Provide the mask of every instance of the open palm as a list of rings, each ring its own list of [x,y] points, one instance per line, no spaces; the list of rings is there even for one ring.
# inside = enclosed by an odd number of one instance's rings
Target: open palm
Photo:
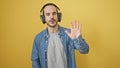
[[[65,31],[70,38],[73,39],[74,39],[80,36],[81,34],[81,29],[82,25],[78,22],[80,21],[74,21],[74,23],[71,22],[70,25],[71,32]]]

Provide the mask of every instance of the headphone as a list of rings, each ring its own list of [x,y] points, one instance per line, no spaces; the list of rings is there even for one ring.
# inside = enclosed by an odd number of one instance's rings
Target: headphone
[[[62,17],[62,13],[60,11],[59,7],[52,3],[48,3],[46,4],[41,8],[40,13],[42,13],[40,16],[40,18],[43,24],[45,24],[46,23],[44,13],[44,11],[43,11],[46,6],[51,5],[55,7],[56,7],[57,11],[58,22],[61,22]],[[59,11],[59,12],[58,13],[58,11]]]

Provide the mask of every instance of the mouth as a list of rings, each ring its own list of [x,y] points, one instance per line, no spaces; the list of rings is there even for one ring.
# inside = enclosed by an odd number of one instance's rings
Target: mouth
[[[48,21],[54,23],[55,21],[55,19],[50,19],[52,20]]]
[[[54,23],[54,20],[49,21],[52,23]]]

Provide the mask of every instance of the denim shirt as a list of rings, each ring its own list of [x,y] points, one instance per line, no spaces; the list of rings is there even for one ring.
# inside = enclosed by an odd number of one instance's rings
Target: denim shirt
[[[76,68],[75,57],[74,49],[75,51],[75,49],[79,50],[79,51],[81,54],[85,54],[89,52],[89,47],[88,45],[82,37],[81,34],[78,38],[72,39],[65,33],[65,30],[69,30],[70,32],[70,30],[59,26],[58,30],[59,30],[58,34],[60,38],[63,45],[64,50],[66,54],[67,63],[67,67],[70,68]],[[48,41],[49,35],[47,27],[46,29],[41,32],[38,34],[36,36],[34,40],[32,52],[31,56],[32,64],[32,68],[47,68],[47,53]]]

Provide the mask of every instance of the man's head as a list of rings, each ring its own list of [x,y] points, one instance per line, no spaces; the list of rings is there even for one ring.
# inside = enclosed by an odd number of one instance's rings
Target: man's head
[[[47,25],[51,27],[55,27],[58,23],[59,22],[61,21],[61,13],[57,12],[60,10],[55,4],[51,3],[46,3],[48,4],[45,4],[42,8],[40,12],[42,12],[44,14],[40,16],[43,23],[47,23]]]

